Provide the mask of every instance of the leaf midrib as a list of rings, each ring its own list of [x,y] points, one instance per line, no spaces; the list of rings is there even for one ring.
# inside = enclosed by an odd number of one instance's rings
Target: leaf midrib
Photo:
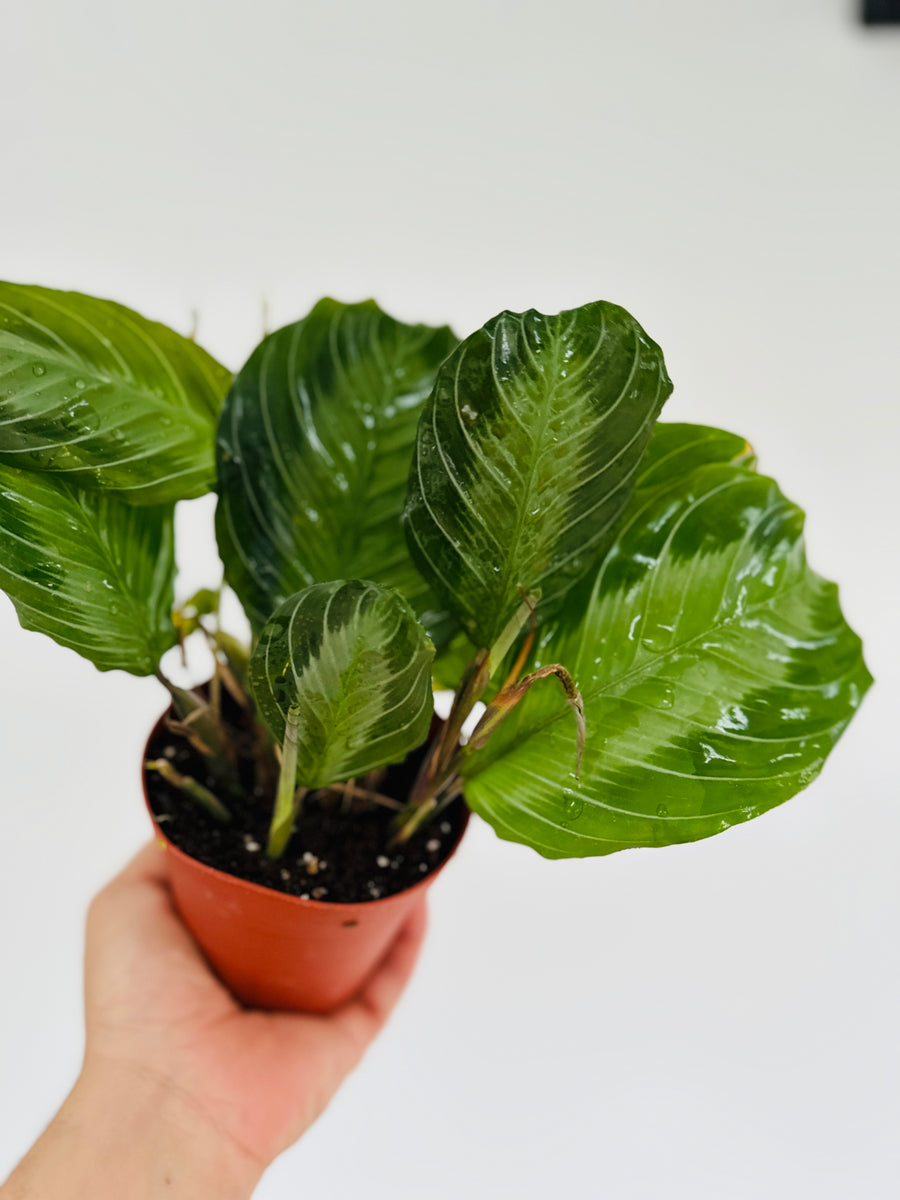
[[[108,301],[111,310],[134,338],[148,347],[172,385],[184,407],[191,408],[189,396],[173,364],[154,338],[132,319],[133,315],[123,306]],[[90,331],[102,345],[108,349],[134,384],[134,376],[128,363],[113,342],[108,338],[82,313],[77,310],[77,303],[74,309],[65,307],[44,289],[36,289],[40,299],[49,307],[63,313],[70,320]],[[90,304],[104,303],[93,298],[87,298]],[[54,335],[54,340],[60,342],[59,338]]]
[[[112,567],[110,574],[116,583],[119,594],[124,600],[131,613],[136,614],[135,629],[143,631],[141,637],[148,660],[152,663],[154,658],[152,644],[154,638],[160,631],[156,628],[152,628],[148,609],[141,605],[124,584],[119,559],[113,554],[101,535],[99,523],[92,519],[91,513],[84,507],[84,493],[75,486],[73,499],[79,511],[84,514],[84,523],[96,546],[100,547],[101,558],[106,558]],[[153,583],[157,583],[158,561],[153,572]],[[97,504],[105,502],[97,497]],[[112,501],[116,503],[125,503],[120,501]]]
[[[546,395],[539,431],[532,439],[532,451],[529,456],[530,463],[526,488],[520,493],[523,502],[518,506],[513,536],[510,541],[500,585],[500,598],[503,608],[497,615],[494,629],[488,641],[492,641],[506,617],[505,609],[509,603],[507,599],[511,584],[521,584],[521,580],[511,580],[515,549],[518,545],[524,528],[526,511],[531,511],[531,499],[535,476],[544,451],[544,437],[549,419],[549,413],[558,385],[559,350],[561,337],[557,333],[553,343],[553,383]],[[492,333],[491,342],[491,370],[499,394],[504,397],[504,391],[496,374],[494,352],[495,339]],[[530,352],[523,320],[520,316],[518,323],[523,343],[533,361],[534,355]],[[535,453],[533,448],[536,444],[541,447],[541,453]],[[601,330],[600,341],[604,337],[605,323]],[[530,433],[532,429],[523,427],[523,432]],[[538,374],[542,374],[536,362]]]
[[[125,387],[143,398],[149,398],[151,405],[169,412],[173,408],[181,408],[199,418],[200,414],[193,405],[175,366],[160,346],[126,317],[119,307],[115,308],[116,316],[127,328],[129,334],[150,349],[171,386],[170,397],[174,394],[180,403],[176,405],[158,403],[162,398],[150,387],[140,383],[114,344],[83,316],[51,301],[40,292],[41,301],[63,313],[67,319],[83,326],[104,345],[121,365],[121,373],[102,368],[37,320],[2,300],[0,306],[22,320],[47,334],[59,345],[60,349],[42,345],[38,354],[34,349],[29,350],[27,340],[20,335],[0,335],[0,343],[13,337],[25,346],[16,349],[23,359],[36,358],[80,370],[105,384]],[[212,391],[212,378],[203,361],[200,368]],[[217,415],[203,397],[204,407],[213,415]]]
[[[366,429],[366,435],[359,439],[353,487],[345,496],[346,507],[355,512],[362,510],[363,518],[348,525],[339,521],[337,531],[346,539],[349,531],[349,554],[355,562],[373,527],[366,522],[365,515],[372,495],[388,494],[388,488],[374,494],[371,486],[379,465],[395,451],[386,447],[386,436],[372,438]],[[378,413],[380,430],[384,434],[400,421],[409,417],[408,408],[399,408],[392,417],[385,417],[384,410],[391,404],[397,405],[398,395],[392,383],[396,366],[416,360],[409,352],[401,352],[390,362],[384,358],[376,331],[376,336],[369,335],[368,349],[374,359],[376,378],[380,373],[382,385],[381,395],[373,398],[373,410]],[[269,359],[276,351],[274,343],[261,363],[258,375],[261,405],[266,436],[287,492],[299,503],[305,502],[306,496],[297,493],[278,444],[267,399]],[[354,418],[362,424],[356,405],[360,394],[352,385],[343,354],[338,353],[335,346],[342,313],[332,314],[328,336],[333,360],[341,377],[341,386],[351,399]],[[332,465],[317,432],[313,411],[328,400],[317,393],[315,405],[310,401],[298,415],[292,400],[292,406],[300,428],[307,438],[311,427],[321,448],[315,454]],[[262,515],[254,503],[260,529],[276,543],[279,555],[287,563],[293,563],[297,553],[297,540],[289,534],[288,544],[274,534],[270,523],[262,520]],[[296,329],[287,348],[286,373],[291,394],[297,377],[302,377],[296,362],[302,330]],[[400,547],[390,565],[402,564],[408,559]],[[428,334],[423,334],[415,350],[428,341]],[[417,393],[416,405],[421,408],[424,398]],[[354,569],[346,573],[353,575],[370,573]],[[245,474],[245,492],[250,493]]]

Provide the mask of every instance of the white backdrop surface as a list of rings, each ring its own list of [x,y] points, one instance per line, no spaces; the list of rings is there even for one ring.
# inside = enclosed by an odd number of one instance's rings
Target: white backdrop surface
[[[779,810],[706,843],[553,864],[477,825],[433,892],[431,936],[415,980],[386,1033],[319,1123],[271,1169],[256,1193],[263,1200],[312,1195],[318,1200],[575,1196],[666,1200],[893,1200],[900,1190],[900,944],[897,598],[900,584],[896,483],[900,417],[900,29],[864,30],[839,0],[636,0],[316,2],[161,0],[145,8],[102,0],[41,0],[4,8],[0,276],[110,296],[186,331],[197,308],[200,342],[235,369],[260,337],[264,299],[272,326],[299,318],[322,293],[353,301],[372,294],[393,315],[472,330],[501,308],[556,310],[601,297],[626,305],[663,347],[676,388],[665,415],[731,427],[752,439],[764,469],[806,508],[812,566],[840,582],[845,613],[864,638],[876,685],[818,782]],[[0,1178],[38,1134],[74,1078],[81,1053],[80,963],[88,898],[148,836],[136,771],[145,732],[165,701],[155,682],[106,674],[18,626],[11,604],[0,596],[2,808],[0,873]],[[208,501],[181,513],[183,593],[214,576]]]

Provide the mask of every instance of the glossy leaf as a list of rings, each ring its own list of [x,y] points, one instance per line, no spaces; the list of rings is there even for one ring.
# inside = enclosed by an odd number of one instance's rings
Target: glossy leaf
[[[299,715],[297,779],[305,787],[320,787],[402,759],[426,738],[433,709],[430,675],[433,646],[406,601],[397,592],[368,581],[352,580],[313,585],[283,602],[263,628],[249,665],[251,686],[259,712],[273,736],[282,742],[289,708]]]
[[[571,773],[574,742],[568,711],[550,691],[534,689],[490,744],[466,768],[465,798],[503,837],[528,843],[549,857],[603,854],[628,847],[661,845],[707,837],[780,804],[814,779],[870,684],[858,639],[841,616],[836,587],[809,570],[803,554],[802,513],[782,496],[773,481],[731,465],[707,465],[672,483],[637,495],[615,544],[601,567],[585,609],[572,613],[540,651],[541,660],[563,661],[575,677],[585,700],[588,735],[580,782]]]
[[[201,495],[214,485],[214,423],[231,375],[195,343],[119,304],[75,293],[0,282],[0,461],[16,468],[51,472],[80,486],[115,491],[134,504],[158,504]]]
[[[10,595],[24,628],[42,632],[89,659],[101,670],[120,669],[139,676],[154,673],[162,654],[176,642],[176,632],[170,616],[175,568],[173,546],[173,506],[132,506],[107,493],[85,491],[53,475],[19,470],[0,464],[0,586]]]
[[[753,470],[757,459],[744,437],[717,428],[687,423],[670,423],[657,421],[635,479],[635,491],[620,520],[626,522],[632,509],[645,505],[647,493],[685,479],[697,467],[718,463],[730,463]],[[434,671],[438,685],[453,688],[463,667],[472,659],[475,649],[464,634],[459,634],[436,658]],[[582,612],[588,603],[594,581],[593,575],[587,575],[568,593],[563,611],[544,619],[541,624],[540,639],[547,646],[555,636],[560,623],[571,623],[574,614]],[[487,700],[493,695],[494,687],[489,687],[483,698]],[[517,645],[507,659],[511,665]]]
[[[306,318],[267,337],[237,376],[224,405],[218,439],[219,502],[216,519],[217,536],[228,579],[258,630],[277,605],[300,588],[352,574],[399,588],[419,614],[431,611],[428,626],[438,628],[437,605],[409,557],[400,522],[417,420],[438,366],[457,342],[449,329],[405,325],[384,314],[373,302],[349,305],[323,299]]]
[[[555,315],[502,313],[464,341],[442,366],[419,426],[405,518],[410,549],[422,572],[474,642],[489,647],[521,601],[521,590],[542,593],[544,614],[595,562],[610,541],[610,532],[628,500],[654,422],[671,389],[661,352],[631,316],[615,305],[599,302]]]
[[[668,485],[673,481],[686,476],[698,467],[715,463],[730,463],[751,470],[756,467],[756,457],[752,448],[744,437],[716,428],[696,424],[658,421],[654,428],[636,478],[636,491]]]

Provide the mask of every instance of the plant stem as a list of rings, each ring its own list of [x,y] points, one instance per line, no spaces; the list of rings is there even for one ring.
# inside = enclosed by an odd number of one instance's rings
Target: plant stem
[[[427,778],[418,780],[411,801],[394,821],[391,846],[404,843],[428,820],[436,813],[442,792],[459,792],[459,773],[462,766],[471,755],[484,747],[498,727],[538,680],[552,676],[559,680],[576,723],[576,751],[575,776],[579,776],[586,735],[583,700],[569,672],[558,663],[539,668],[522,679],[506,685],[490,702],[466,744],[460,747],[453,744],[448,755],[433,754],[433,768]]]
[[[388,849],[392,849],[409,841],[418,830],[434,816],[437,806],[437,799],[432,794],[415,807],[407,807],[396,819],[394,823],[394,831],[388,842]]]
[[[249,649],[231,635],[217,629],[212,635],[219,651],[224,655],[233,677],[242,692],[246,694],[248,683],[249,659]],[[246,695],[243,702],[246,704]]]
[[[461,733],[463,725],[488,684],[490,671],[489,652],[481,648],[469,665],[457,689],[450,713],[439,737],[433,745],[423,764],[410,796],[409,808],[416,808],[435,793],[435,780],[440,778],[447,764],[454,755]]]
[[[491,647],[479,649],[466,671],[456,691],[450,713],[439,738],[426,758],[411,793],[409,802],[396,820],[392,844],[404,842],[433,815],[437,806],[437,796],[453,780],[459,741],[464,723],[485,691],[492,675],[502,663],[526,622],[531,622],[531,629],[503,687],[507,687],[515,682],[530,652],[535,636],[535,608],[541,593],[528,594],[520,587],[522,602]]]
[[[221,728],[216,721],[208,704],[193,692],[175,685],[157,668],[156,676],[170,694],[174,707],[183,727],[182,732],[202,753],[214,760],[224,762],[227,758],[227,751]]]
[[[583,699],[571,675],[561,664],[549,664],[536,670],[498,693],[488,705],[465,746],[461,747],[448,766],[448,773],[458,771],[466,759],[484,747],[500,725],[536,682],[554,675],[559,681],[576,724],[576,747],[575,776],[579,778],[586,737],[586,726]]]
[[[435,797],[447,781],[446,769],[448,764],[455,756],[463,724],[487,687],[490,677],[490,658],[488,649],[481,648],[467,668],[456,691],[450,713],[439,736],[433,744],[423,763],[410,795],[409,801],[395,819],[390,845],[406,842],[412,835],[434,812]]]
[[[276,800],[268,838],[267,853],[271,859],[277,859],[283,853],[291,834],[295,820],[299,814],[306,789],[297,787],[296,776],[297,772],[299,713],[293,706],[287,710],[281,763]]]
[[[532,647],[536,631],[535,609],[540,597],[540,589],[532,594],[527,594],[520,584],[519,589],[522,596],[522,602],[490,649],[489,655],[491,677],[502,663],[526,622],[530,622],[531,628],[508,678],[507,683],[512,682],[517,678]]]
[[[167,783],[181,791],[203,806],[213,817],[222,822],[231,822],[231,813],[212,792],[192,777],[181,774],[166,758],[145,761],[145,768],[158,772]]]

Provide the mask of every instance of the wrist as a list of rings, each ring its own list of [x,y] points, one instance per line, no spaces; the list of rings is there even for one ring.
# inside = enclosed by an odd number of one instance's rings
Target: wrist
[[[138,1200],[189,1200],[201,1196],[214,1196],[219,1200],[249,1200],[264,1167],[202,1114],[191,1101],[168,1082],[132,1066],[94,1060],[87,1061],[68,1098],[44,1134],[10,1178],[2,1194],[2,1200],[83,1200],[94,1200],[99,1195]]]

